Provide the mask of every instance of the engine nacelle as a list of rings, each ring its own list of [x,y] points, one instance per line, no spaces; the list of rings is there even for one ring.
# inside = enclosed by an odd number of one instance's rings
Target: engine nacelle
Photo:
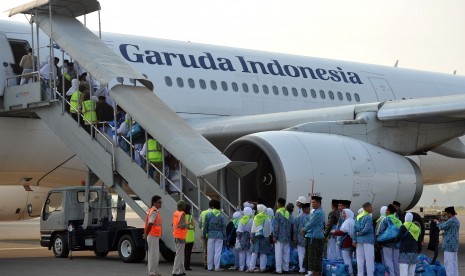
[[[290,202],[294,202],[301,195],[308,197],[312,192],[321,194],[323,198],[323,206],[325,210],[330,210],[331,199],[348,199],[352,201],[351,207],[356,210],[368,201],[373,203],[375,217],[379,214],[379,207],[390,204],[394,199],[402,203],[402,209],[410,209],[419,201],[423,188],[422,175],[420,170],[414,162],[402,156],[356,139],[337,135],[286,131],[272,131],[252,134],[239,138],[226,148],[225,155],[234,161],[244,161],[257,162],[258,166],[256,170],[241,179],[240,193],[238,197],[237,180],[230,172],[225,175],[227,184],[224,188],[229,200],[234,203],[247,200],[260,201],[271,208],[279,196],[285,198]]]

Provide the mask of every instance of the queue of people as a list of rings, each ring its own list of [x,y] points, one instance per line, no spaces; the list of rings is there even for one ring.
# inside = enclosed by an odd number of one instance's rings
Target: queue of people
[[[328,223],[325,224],[325,213],[321,207],[322,197],[313,195],[309,204],[304,197],[299,197],[296,204],[299,209],[296,217],[291,220],[292,216],[285,199],[279,198],[276,203],[276,211],[259,203],[245,202],[243,210],[234,213],[232,221],[228,225],[226,216],[220,211],[221,207],[219,200],[210,200],[208,209],[200,214],[199,225],[204,243],[204,265],[208,271],[222,271],[220,260],[224,245],[231,248],[236,252],[235,265],[231,268],[249,273],[270,271],[274,274],[287,274],[293,272],[316,276],[321,275],[326,244],[326,257],[330,260],[341,260],[348,266],[349,274],[353,276],[355,270],[352,266],[352,258],[356,257],[358,275],[374,275],[375,248],[381,248],[383,264],[387,267],[388,275],[415,275],[415,268],[421,243],[421,229],[413,219],[412,213],[405,213],[403,223],[398,216],[399,210],[392,204],[381,207],[381,217],[373,223],[372,215],[373,209],[371,203],[365,203],[356,217],[350,206],[350,200],[332,200],[333,209],[328,215]],[[194,241],[194,225],[190,206],[180,199],[172,219],[173,233],[176,245],[176,254],[172,275],[181,276],[191,269],[190,258]],[[460,224],[456,217],[454,207],[447,207],[445,211],[449,220],[445,222],[436,221],[438,229],[444,231],[443,247],[447,275],[458,275],[457,253],[458,249],[458,236]],[[157,267],[158,259],[157,240],[161,235],[161,218],[157,212],[161,205],[161,197],[155,195],[152,199],[152,207],[147,214],[145,236],[149,245],[149,275],[160,275]],[[296,250],[298,255],[298,267],[291,271],[289,266],[291,250]],[[268,262],[270,255],[274,256],[274,268],[270,270]]]

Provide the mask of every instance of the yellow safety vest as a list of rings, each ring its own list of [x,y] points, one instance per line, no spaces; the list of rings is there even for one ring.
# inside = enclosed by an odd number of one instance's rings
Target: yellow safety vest
[[[85,121],[85,124],[90,124],[87,122],[91,122],[92,124],[97,122],[96,105],[96,104],[94,101],[90,100],[85,100],[87,101],[83,101],[82,106],[83,115],[84,117],[87,121]]]
[[[78,90],[76,90],[72,95],[70,101],[70,107],[71,105],[70,112],[73,113],[77,113],[77,112],[79,109],[79,100],[81,96],[83,93]]]
[[[189,224],[187,233],[186,238],[186,243],[193,243],[195,239],[195,230],[194,226],[193,219],[192,215],[187,214],[185,215],[187,223]]]
[[[152,163],[158,163],[162,162],[162,152],[158,142],[154,139],[150,139],[147,143],[147,159]]]

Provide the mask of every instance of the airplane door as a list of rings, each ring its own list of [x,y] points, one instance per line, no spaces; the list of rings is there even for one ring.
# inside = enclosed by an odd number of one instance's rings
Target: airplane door
[[[374,89],[378,99],[378,101],[382,102],[384,101],[395,100],[395,97],[391,88],[387,80],[383,79],[384,78],[369,77],[369,79]]]
[[[1,64],[0,77],[0,96],[3,96],[4,92],[4,88],[6,87],[7,81],[6,79],[10,77],[14,76],[13,70],[10,64],[11,64],[15,63],[14,58],[9,42],[7,38],[4,34],[0,33],[0,54],[1,52],[0,59]]]

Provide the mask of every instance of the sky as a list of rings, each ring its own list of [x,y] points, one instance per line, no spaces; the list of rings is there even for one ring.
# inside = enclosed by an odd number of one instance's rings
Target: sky
[[[236,0],[232,1],[220,0],[171,0],[167,1],[147,0],[118,1],[112,0],[100,0],[102,9],[101,14],[103,31],[122,33],[251,49],[353,61],[392,66],[398,59],[400,67],[447,73],[451,73],[456,69],[458,74],[465,75],[465,1],[459,0],[438,1],[428,0],[401,0],[383,1],[361,0],[341,1],[331,0],[320,1],[304,0]],[[0,4],[0,12],[27,1],[20,0],[2,0]],[[97,16],[91,15],[87,17],[87,24],[93,29],[97,29]],[[23,15],[16,15],[13,19],[25,22]]]
[[[399,59],[399,67],[447,73],[451,74],[457,69],[457,74],[465,75],[465,1],[461,0],[436,1],[432,0],[398,0],[384,1],[362,0],[327,0],[323,1],[303,0],[236,0],[232,1],[220,0],[134,0],[128,1],[100,0],[102,28],[104,32],[121,33],[250,49],[352,61],[391,66]],[[440,205],[442,200],[452,204],[458,204],[463,201],[458,195],[465,195],[465,184],[455,183],[445,185],[427,186],[419,205],[430,205],[435,197]],[[0,11],[30,1],[18,0],[1,0]],[[98,16],[94,14],[87,17],[87,23],[91,29],[98,29]],[[9,19],[26,22],[22,14]],[[2,12],[0,18],[6,18]]]

